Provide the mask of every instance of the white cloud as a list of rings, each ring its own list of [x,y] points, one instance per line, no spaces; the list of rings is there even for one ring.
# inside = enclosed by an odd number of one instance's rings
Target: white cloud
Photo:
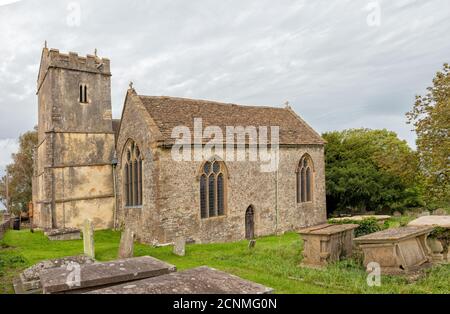
[[[331,0],[304,1],[292,0],[273,1],[265,0],[194,1],[172,0],[130,1],[126,3],[102,0],[94,1],[80,0],[80,26],[67,25],[68,3],[73,1],[41,0],[28,0],[0,7],[0,95],[0,138],[14,138],[33,127],[37,121],[37,100],[34,94],[40,53],[44,40],[48,40],[49,46],[65,51],[77,51],[81,54],[91,53],[98,47],[99,54],[111,58],[113,77],[112,83],[113,115],[119,117],[128,81],[133,80],[137,91],[144,94],[195,97],[247,104],[280,105],[288,99],[295,110],[320,132],[350,127],[375,126],[395,130],[412,145],[415,138],[405,123],[404,113],[412,107],[415,93],[421,93],[431,82],[433,75],[445,62],[449,62],[450,4],[448,0],[417,1],[413,0],[391,1],[379,0],[381,11],[381,23],[379,27],[369,27],[366,22],[368,12],[364,10],[369,1]]]

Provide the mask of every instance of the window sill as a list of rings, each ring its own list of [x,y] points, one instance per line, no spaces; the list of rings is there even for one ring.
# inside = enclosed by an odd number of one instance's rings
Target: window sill
[[[227,218],[227,215],[220,215],[222,216],[217,216],[204,218],[200,218],[202,222],[203,221],[219,220],[222,219]]]
[[[141,205],[137,205],[139,206],[124,206],[124,209],[142,209],[143,206]]]

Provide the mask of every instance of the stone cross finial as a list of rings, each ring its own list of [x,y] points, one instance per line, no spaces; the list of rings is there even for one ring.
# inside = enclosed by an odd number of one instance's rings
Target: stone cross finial
[[[133,83],[134,82],[130,81],[129,86],[130,89],[133,89]]]
[[[285,103],[285,107],[288,108],[290,108],[290,104],[289,101],[286,101]]]
[[[47,48],[47,40],[45,40],[44,44],[44,48]]]

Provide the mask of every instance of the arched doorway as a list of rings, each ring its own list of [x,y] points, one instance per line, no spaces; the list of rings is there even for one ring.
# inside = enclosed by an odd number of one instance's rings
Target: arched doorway
[[[251,205],[247,208],[245,216],[245,235],[246,239],[254,239],[254,209],[252,205]]]

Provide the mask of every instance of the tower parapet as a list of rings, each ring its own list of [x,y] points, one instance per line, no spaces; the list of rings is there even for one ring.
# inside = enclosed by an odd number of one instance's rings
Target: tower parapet
[[[111,76],[110,67],[110,60],[107,58],[101,58],[95,55],[88,54],[85,56],[79,56],[77,52],[62,53],[57,49],[53,49],[44,48],[42,53],[41,68],[39,72],[38,83],[38,89],[45,77],[45,74],[49,68],[58,68],[104,75]]]

